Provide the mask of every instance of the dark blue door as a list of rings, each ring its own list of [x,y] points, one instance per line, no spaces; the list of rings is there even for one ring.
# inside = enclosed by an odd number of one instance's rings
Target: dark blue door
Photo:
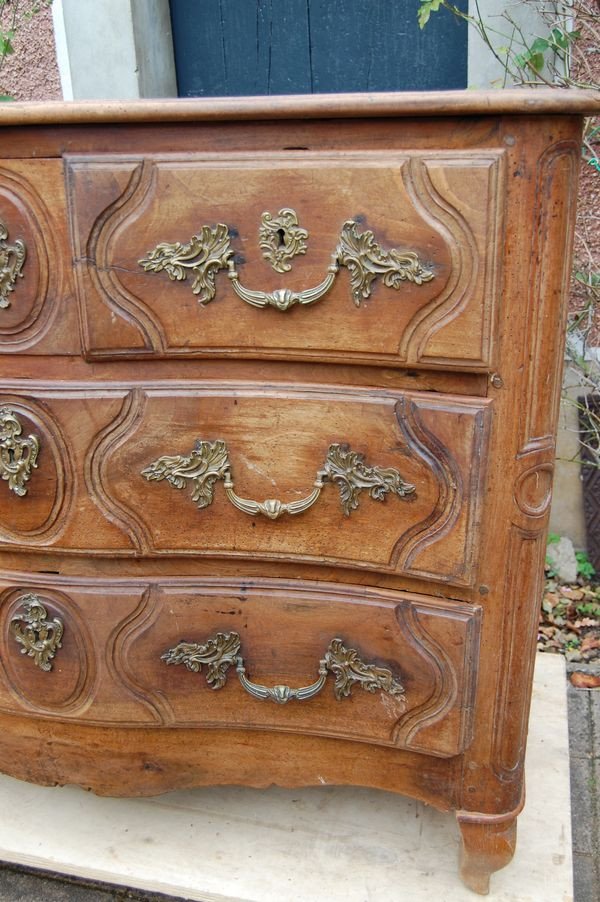
[[[445,10],[436,13],[422,32],[417,25],[417,0],[170,0],[179,96],[218,96],[365,91],[461,89],[467,85],[467,25]],[[469,0],[454,0],[457,6],[466,12]]]

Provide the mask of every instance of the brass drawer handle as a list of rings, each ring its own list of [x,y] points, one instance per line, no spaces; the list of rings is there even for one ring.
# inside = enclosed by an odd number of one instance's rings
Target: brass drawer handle
[[[3,481],[7,481],[9,489],[20,497],[25,496],[28,490],[25,484],[30,480],[32,469],[38,467],[37,460],[40,448],[40,441],[36,436],[30,435],[25,438],[21,438],[22,426],[15,412],[10,407],[1,407],[0,412],[0,477]]]
[[[27,253],[25,243],[20,239],[16,239],[13,244],[7,244],[8,230],[4,222],[0,221],[0,309],[4,309],[10,306],[9,294],[14,290],[17,278],[23,278],[23,268]]]
[[[401,702],[405,702],[405,691],[401,682],[394,677],[390,669],[363,662],[356,649],[346,648],[340,638],[332,639],[324,656],[319,663],[318,677],[311,685],[295,689],[285,685],[277,685],[271,688],[253,682],[247,678],[243,657],[240,653],[241,643],[239,634],[235,632],[219,632],[202,644],[182,642],[165,652],[160,658],[168,664],[182,664],[195,674],[201,672],[203,664],[207,666],[206,681],[214,690],[220,689],[225,685],[228,667],[234,665],[241,684],[246,691],[257,699],[274,701],[279,704],[284,704],[291,700],[307,700],[320,693],[330,672],[335,676],[334,692],[337,700],[349,697],[356,683],[364,690],[374,694],[378,690],[395,697]]]
[[[186,281],[188,269],[196,276],[191,289],[202,306],[212,301],[216,293],[216,273],[226,268],[233,287],[240,298],[250,305],[263,308],[270,306],[285,312],[293,306],[313,304],[329,292],[342,265],[349,270],[353,300],[356,306],[370,297],[373,282],[380,275],[387,287],[398,289],[407,281],[419,285],[431,281],[435,274],[424,266],[415,251],[384,250],[376,241],[371,230],[359,232],[357,221],[347,220],[341,229],[339,242],[324,280],[316,287],[299,292],[283,289],[264,291],[247,289],[240,282],[234,263],[227,224],[218,223],[214,228],[203,224],[198,234],[193,236],[187,244],[162,242],[137,263],[147,272],[165,272],[172,281]]]
[[[159,481],[166,480],[177,489],[184,489],[189,479],[193,486],[192,499],[201,510],[213,502],[213,489],[216,481],[223,480],[226,493],[232,504],[239,510],[252,516],[260,514],[274,520],[286,513],[292,515],[301,513],[311,507],[319,497],[325,482],[330,481],[338,484],[342,509],[347,516],[358,507],[359,494],[363,490],[368,490],[371,498],[382,502],[390,491],[403,499],[415,494],[415,486],[404,481],[396,468],[369,467],[364,462],[364,455],[353,451],[346,445],[334,444],[330,446],[324,466],[317,474],[312,492],[304,498],[293,502],[284,503],[276,499],[269,499],[259,502],[243,498],[235,493],[227,447],[223,440],[211,442],[198,439],[190,455],[164,456],[159,458],[141,472],[148,481]]]
[[[12,617],[10,623],[10,629],[17,642],[22,646],[21,653],[33,658],[35,665],[44,671],[49,671],[53,668],[51,662],[60,646],[64,630],[63,624],[57,617],[49,622],[46,610],[37,594],[27,594],[20,599],[23,609]]]
[[[281,311],[285,311],[296,304],[306,306],[314,303],[323,297],[332,286],[339,269],[336,255],[334,255],[326,276],[324,280],[314,288],[296,292],[286,289],[280,289],[270,292],[259,291],[247,289],[240,283],[238,274],[231,260],[228,261],[228,276],[237,295],[248,304],[261,308],[271,306]]]

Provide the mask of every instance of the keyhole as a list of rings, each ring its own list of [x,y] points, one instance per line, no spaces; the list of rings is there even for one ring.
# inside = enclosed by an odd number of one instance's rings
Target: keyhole
[[[278,246],[279,248],[284,247],[285,243],[285,232],[283,228],[279,228],[277,231],[278,241]]]

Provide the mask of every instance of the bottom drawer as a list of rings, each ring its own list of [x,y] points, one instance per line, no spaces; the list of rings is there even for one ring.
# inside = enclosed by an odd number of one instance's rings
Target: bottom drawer
[[[275,730],[362,741],[449,757],[461,752],[469,745],[477,668],[480,607],[407,593],[325,583],[280,580],[176,579],[158,581],[124,580],[113,582],[45,578],[43,585],[20,575],[18,584],[6,575],[0,600],[0,710],[98,724]]]

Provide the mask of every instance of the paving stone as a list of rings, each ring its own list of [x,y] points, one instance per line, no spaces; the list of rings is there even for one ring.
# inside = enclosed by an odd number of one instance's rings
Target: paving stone
[[[590,713],[590,697],[593,693],[587,690],[576,689],[568,682],[567,694],[570,758],[588,758],[594,756],[594,734],[592,721]]]
[[[597,801],[597,790],[595,770],[595,762],[588,758],[571,758],[571,799],[572,821],[572,840],[573,850],[579,852],[587,854],[594,854],[597,843],[595,835],[597,831],[596,817]]]
[[[0,902],[185,902],[185,900],[161,894],[147,894],[121,887],[97,886],[86,882],[56,874],[50,876],[42,871],[27,870],[5,865],[0,862]]]
[[[592,731],[592,754],[600,763],[600,688],[599,690],[587,691],[590,698],[591,729]]]
[[[0,867],[0,901],[5,902],[19,902],[23,900],[30,902],[112,902],[116,898],[114,893],[96,890],[86,885],[77,885],[65,883],[42,876]]]
[[[600,689],[592,690],[576,689],[568,681],[568,715],[570,746],[570,757],[590,756],[600,760]],[[567,663],[567,675],[574,671],[579,671],[600,676],[600,663]]]
[[[574,902],[600,902],[600,886],[598,870],[598,863],[595,856],[574,852],[573,857],[574,883]]]

